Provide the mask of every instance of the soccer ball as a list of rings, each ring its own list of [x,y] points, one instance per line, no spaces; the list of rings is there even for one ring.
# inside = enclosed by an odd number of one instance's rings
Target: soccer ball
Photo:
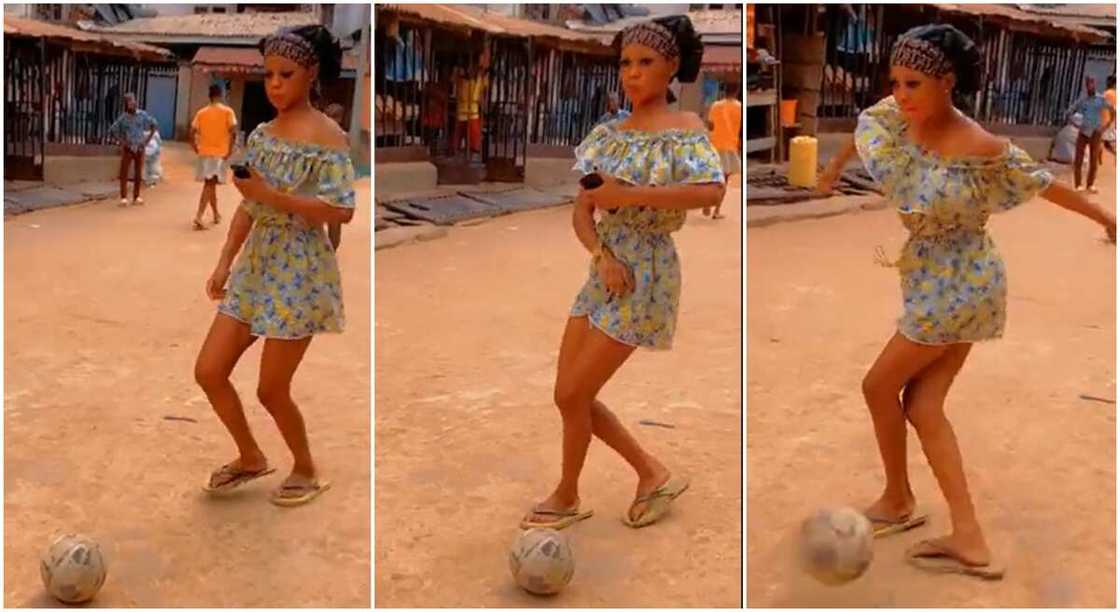
[[[800,536],[800,558],[803,569],[819,581],[828,585],[840,585],[854,580],[862,575],[870,565],[873,555],[873,531],[870,521],[860,512],[850,507],[819,511],[802,522]]]
[[[56,538],[41,558],[40,570],[43,583],[48,592],[61,602],[71,604],[89,601],[96,595],[106,579],[107,565],[98,543],[87,536],[68,534]]]
[[[510,570],[517,584],[526,591],[539,595],[548,595],[557,593],[571,581],[574,573],[574,557],[566,537],[555,529],[534,528],[521,533],[515,541],[509,555]]]

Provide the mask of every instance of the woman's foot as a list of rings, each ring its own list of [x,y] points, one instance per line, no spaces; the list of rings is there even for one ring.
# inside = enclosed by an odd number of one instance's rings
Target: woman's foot
[[[884,493],[878,500],[865,509],[864,513],[870,520],[881,519],[885,521],[898,521],[909,517],[913,512],[916,506],[916,500],[912,493],[901,499]]]
[[[670,481],[671,474],[668,468],[655,459],[651,458],[651,469],[647,475],[640,475],[635,494],[635,500],[649,495]],[[631,521],[636,521],[646,512],[649,501],[634,503],[627,512]]]
[[[293,471],[277,489],[272,494],[271,500],[275,505],[289,507],[303,505],[313,500],[331,487],[331,483],[321,479],[314,474],[310,475]]]
[[[213,224],[218,226],[221,222],[221,216],[216,214],[213,218]]]
[[[209,491],[215,491],[233,489],[245,483],[273,472],[269,467],[267,460],[262,453],[251,457],[240,457],[213,471],[205,488]]]
[[[554,492],[549,497],[535,505],[522,519],[522,525],[554,523],[565,516],[578,514],[580,499],[576,497],[561,496],[558,492]]]
[[[948,535],[923,541],[912,548],[910,554],[915,555],[938,553],[950,556],[966,565],[974,567],[982,567],[991,564],[991,553],[981,532],[970,535],[954,533]]]

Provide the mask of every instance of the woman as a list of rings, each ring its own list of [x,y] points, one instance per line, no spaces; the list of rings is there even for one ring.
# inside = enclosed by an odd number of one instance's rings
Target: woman
[[[604,441],[632,466],[638,477],[635,500],[623,519],[632,528],[656,523],[668,510],[670,503],[688,487],[688,479],[673,475],[663,463],[643,449],[619,420],[596,396],[637,347],[669,349],[675,327],[680,287],[680,267],[670,233],[683,227],[686,210],[714,205],[722,200],[725,188],[720,159],[709,140],[704,122],[695,114],[670,110],[668,87],[674,76],[684,83],[696,79],[703,47],[688,18],[674,16],[631,26],[616,36],[615,45],[621,52],[620,79],[634,110],[626,120],[597,125],[576,150],[576,168],[585,174],[597,172],[606,180],[600,187],[580,190],[572,217],[576,236],[592,256],[590,275],[571,311],[560,347],[555,399],[563,420],[562,475],[552,494],[533,508],[522,520],[522,527],[562,528],[591,516],[591,510],[581,510],[578,483],[592,434]]]
[[[211,493],[230,490],[273,471],[251,433],[239,398],[228,376],[245,350],[259,337],[265,337],[257,396],[274,419],[294,458],[293,470],[271,498],[276,505],[293,506],[307,503],[329,488],[329,482],[320,479],[310,450],[302,415],[291,397],[291,381],[315,333],[340,332],[344,321],[339,269],[323,225],[350,222],[354,210],[353,173],[346,134],[332,120],[312,107],[310,98],[320,79],[334,79],[339,73],[341,51],[337,42],[322,26],[305,26],[278,32],[262,40],[259,46],[264,59],[266,96],[277,111],[276,118],[257,127],[247,139],[245,157],[252,176],[233,180],[245,200],[233,219],[219,262],[205,287],[210,298],[222,301],[197,360],[195,376],[238,448],[239,457],[214,471],[204,489]],[[231,264],[244,243],[244,249],[231,271]]]
[[[953,532],[946,536],[921,542],[907,551],[908,561],[923,569],[958,572],[988,579],[1001,579],[1004,570],[993,561],[967,487],[960,450],[944,409],[945,397],[975,342],[1002,337],[1006,308],[1006,280],[1003,262],[985,228],[989,214],[1012,208],[1037,195],[1100,223],[1115,242],[1115,216],[1063,185],[1009,141],[991,135],[953,106],[953,93],[969,94],[979,87],[981,57],[974,43],[951,25],[931,25],[911,29],[895,44],[891,59],[892,95],[861,113],[853,141],[822,174],[821,189],[829,189],[849,157],[857,149],[867,169],[897,208],[910,237],[894,265],[900,271],[905,310],[897,328],[862,383],[887,477],[884,493],[865,511],[880,537],[923,525],[928,517],[918,513],[908,478],[906,459],[907,420],[915,427],[924,452],[949,506]]]

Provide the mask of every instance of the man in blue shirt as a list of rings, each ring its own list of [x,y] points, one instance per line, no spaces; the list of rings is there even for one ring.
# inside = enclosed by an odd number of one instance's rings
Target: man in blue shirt
[[[1090,160],[1086,188],[1088,192],[1094,194],[1098,192],[1094,186],[1101,153],[1102,136],[1115,122],[1116,109],[1110,102],[1096,91],[1096,79],[1091,76],[1085,78],[1086,94],[1073,103],[1066,113],[1067,121],[1073,114],[1079,114],[1083,117],[1077,139],[1074,166],[1075,189],[1081,191],[1081,170],[1084,159],[1084,149],[1088,145],[1090,153]],[[1109,112],[1106,123],[1104,113],[1107,108]]]
[[[124,97],[125,110],[109,128],[108,134],[122,146],[119,176],[120,182],[121,206],[128,206],[127,194],[128,168],[131,162],[134,178],[133,205],[141,205],[143,201],[140,196],[142,177],[142,166],[147,145],[154,135],[158,127],[156,120],[143,110],[137,109],[137,101],[134,94],[128,92]]]
[[[618,96],[615,92],[610,92],[607,96],[607,108],[605,113],[597,120],[596,125],[623,120],[629,117],[630,113],[624,109],[620,108]]]

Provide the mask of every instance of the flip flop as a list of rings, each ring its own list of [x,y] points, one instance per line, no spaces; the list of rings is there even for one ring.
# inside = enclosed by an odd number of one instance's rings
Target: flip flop
[[[558,519],[553,521],[534,521],[526,519],[522,519],[520,526],[521,529],[543,528],[560,530],[573,524],[591,517],[593,514],[593,510],[580,511],[578,507],[567,510],[557,510],[535,509],[530,512],[533,514],[558,517]]]
[[[273,492],[271,498],[271,502],[276,505],[283,507],[293,507],[303,505],[313,500],[324,492],[330,489],[331,483],[325,480],[321,481],[317,480],[309,483],[293,484],[285,484]],[[285,494],[285,492],[298,492],[300,491],[304,492],[302,494],[294,495]]]
[[[207,228],[202,222],[197,219],[193,221],[193,229],[197,231],[200,231],[208,229]]]
[[[214,493],[228,491],[236,488],[246,483],[270,474],[274,472],[275,468],[267,467],[261,470],[253,471],[244,470],[234,467],[231,463],[223,466],[211,474],[210,480],[203,486],[203,490],[209,493]],[[218,486],[212,486],[210,483],[216,476],[222,476],[230,478]]]
[[[963,561],[952,551],[936,544],[930,540],[924,540],[908,548],[906,552],[906,559],[912,565],[927,572],[943,574],[959,574],[987,580],[999,580],[1003,578],[1005,571],[1002,567],[991,564],[979,566],[969,564]],[[926,550],[919,550],[924,546]]]
[[[921,526],[927,523],[929,516],[926,514],[916,515],[912,513],[898,519],[893,519],[879,518],[869,515],[864,514],[872,524],[873,528],[873,537],[880,538],[904,532]]]
[[[622,518],[623,523],[632,528],[641,528],[655,523],[667,514],[673,501],[688,489],[690,482],[687,478],[670,478],[667,482],[648,494],[635,499],[630,508],[639,503],[648,502],[645,509],[637,519],[631,520],[629,510]]]

